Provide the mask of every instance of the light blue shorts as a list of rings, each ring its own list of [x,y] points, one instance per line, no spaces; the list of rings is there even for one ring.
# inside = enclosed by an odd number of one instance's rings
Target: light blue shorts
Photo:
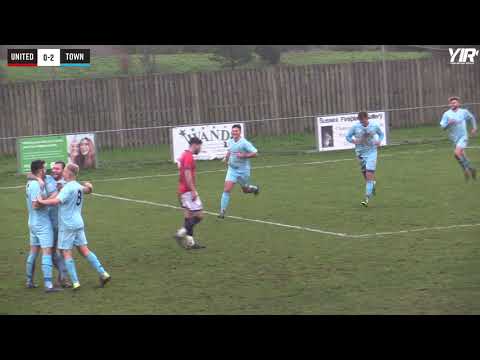
[[[39,246],[42,248],[48,248],[53,247],[54,239],[54,234],[52,228],[49,226],[45,227],[39,228],[30,228],[30,245],[33,246]]]
[[[463,149],[467,148],[468,144],[468,138],[464,136],[460,137],[455,143],[455,147],[458,147]]]
[[[249,184],[250,176],[250,171],[239,171],[230,167],[229,166],[226,176],[225,181],[230,181],[234,183],[239,183],[242,187],[247,185]]]
[[[360,164],[362,171],[370,171],[374,172],[376,170],[377,156],[377,152],[376,151],[363,154],[357,154],[357,157],[360,163]]]
[[[75,246],[82,246],[87,245],[87,241],[84,230],[83,228],[76,230],[60,230],[58,233],[58,244],[57,248],[63,250],[71,250]]]

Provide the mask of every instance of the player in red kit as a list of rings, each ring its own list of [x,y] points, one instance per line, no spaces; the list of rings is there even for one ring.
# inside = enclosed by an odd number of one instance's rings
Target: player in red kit
[[[196,163],[193,155],[200,153],[202,142],[198,137],[194,137],[189,140],[189,149],[184,151],[179,160],[179,185],[177,194],[181,205],[184,210],[184,226],[175,233],[175,238],[179,245],[187,249],[195,249],[206,248],[193,239],[193,227],[203,219],[203,207],[195,185],[195,179]]]

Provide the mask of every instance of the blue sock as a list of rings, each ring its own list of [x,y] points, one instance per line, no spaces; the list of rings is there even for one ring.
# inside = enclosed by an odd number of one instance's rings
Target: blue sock
[[[42,270],[44,277],[45,287],[49,288],[53,286],[52,283],[52,277],[53,269],[52,256],[50,255],[43,255],[42,258]]]
[[[76,271],[75,264],[73,258],[68,258],[70,259],[65,259],[65,265],[66,267],[71,280],[73,283],[77,283],[79,282],[78,277]]]
[[[105,271],[95,254],[94,254],[91,250],[86,258],[89,262],[92,267],[101,275],[105,272]]]
[[[221,200],[221,210],[224,211],[227,209],[229,203],[230,197],[230,193],[228,192],[223,192]]]
[[[366,184],[366,197],[369,198],[372,196],[372,193],[374,185],[374,181],[368,180]]]
[[[57,268],[60,274],[60,278],[62,279],[66,279],[68,275],[63,256],[59,254],[56,252],[54,252],[53,255],[53,260],[54,264]]]
[[[27,281],[33,282],[33,279],[35,267],[35,263],[38,253],[34,253],[30,252],[27,258],[26,267]]]
[[[455,154],[455,157],[459,163],[461,167],[465,170],[466,170],[471,167],[470,166],[469,160],[464,156],[458,157]]]
[[[471,168],[470,163],[466,156],[463,156],[462,158],[463,162],[463,166],[465,169],[469,169]]]

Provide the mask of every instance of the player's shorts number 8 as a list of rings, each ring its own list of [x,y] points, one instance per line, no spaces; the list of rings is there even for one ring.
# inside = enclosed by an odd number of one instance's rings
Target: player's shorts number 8
[[[76,203],[77,207],[78,206],[81,204],[82,198],[82,193],[79,189]]]

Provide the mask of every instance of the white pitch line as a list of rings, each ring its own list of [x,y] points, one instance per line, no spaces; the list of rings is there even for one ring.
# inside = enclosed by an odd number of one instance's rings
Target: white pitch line
[[[90,180],[90,181],[95,182],[104,182],[119,181],[128,180],[143,179],[147,178],[164,177],[178,176],[178,173],[171,173],[167,174],[160,174],[141,176],[128,177],[118,178],[111,178],[94,180]],[[196,173],[199,174],[209,173],[216,172],[225,171],[225,169],[219,169],[217,170],[209,170],[198,172]]]
[[[235,216],[225,216],[229,218],[236,219],[246,221],[272,225],[289,228],[294,229],[307,231],[312,232],[337,236],[342,237],[349,237],[350,235],[342,233],[339,233],[328,231],[312,228],[300,226],[292,225],[268,221],[253,219]],[[214,213],[213,213],[209,213],[213,215],[218,215]]]
[[[381,236],[401,234],[414,232],[447,230],[455,228],[474,227],[480,226],[480,223],[472,224],[462,224],[446,226],[425,227],[421,228],[387,232],[382,232],[367,234],[350,234],[333,232],[309,227],[285,224],[276,222],[235,216],[225,216],[228,218],[251,222],[271,225],[281,227],[329,235],[345,238],[364,238]],[[181,207],[168,204],[159,203],[148,201],[128,198],[105,194],[93,193],[94,196],[105,198],[150,205],[160,207],[182,210]],[[204,211],[205,214],[216,216],[219,214],[208,211]]]
[[[353,161],[357,159],[353,158],[346,158],[344,159],[328,160],[322,161],[302,163],[293,163],[277,164],[261,166],[254,166],[250,169],[264,169],[293,166],[304,165],[322,164],[338,162],[343,161]],[[159,177],[167,177],[178,176],[178,171],[177,173],[161,174],[150,175],[144,176],[126,177],[122,178],[114,178],[94,180],[89,180],[95,182],[102,182],[117,181],[126,180],[139,179]],[[201,174],[221,172],[225,172],[227,171],[226,167],[221,169],[200,171],[195,174]],[[381,155],[389,157],[394,155]]]
[[[390,232],[383,232],[367,234],[353,235],[348,235],[351,237],[357,238],[368,237],[388,235],[392,235],[406,233],[417,232],[437,230],[445,230],[457,228],[470,227],[476,227],[480,226],[480,223],[476,223],[474,224],[462,224],[446,226],[425,227],[421,228],[405,230]]]
[[[253,222],[272,225],[282,227],[312,232],[343,237],[347,237],[348,235],[341,233],[332,232],[319,229],[312,228],[286,224],[274,222],[255,219],[246,218],[237,216],[228,216],[227,214],[226,218],[230,218],[244,221]],[[93,193],[91,194],[98,197],[109,198],[124,201],[144,204],[161,207],[174,209],[179,210],[184,210],[181,207],[168,204],[159,203],[148,201],[133,199],[122,197],[105,194]],[[203,212],[210,215],[216,216],[219,214],[208,211],[203,210]]]
[[[351,158],[346,158],[344,159],[328,160],[315,162],[301,163],[291,163],[279,164],[260,166],[255,166],[251,169],[265,169],[283,167],[303,165],[324,164],[328,163],[332,163],[342,161],[353,161],[357,159]],[[178,173],[169,173],[167,174],[160,174],[140,176],[118,178],[96,179],[88,180],[95,183],[100,182],[108,182],[128,180],[134,180],[150,178],[178,176]],[[226,167],[221,169],[200,171],[195,174],[202,174],[220,172],[225,172],[227,171]],[[17,186],[0,187],[0,191],[1,190],[23,188],[26,186],[24,185]],[[391,155],[381,155],[384,156],[393,156]]]
[[[323,161],[317,162],[313,162],[303,163],[303,165],[313,165],[325,163],[332,163],[346,161],[353,161],[357,159],[351,158],[348,159],[338,159]],[[387,154],[386,156],[388,156]]]
[[[260,166],[255,166],[251,169],[264,169],[284,167],[304,165],[317,165],[340,162],[347,161],[355,161],[357,158],[345,158],[341,159],[336,159],[312,162],[298,163],[291,163],[279,164]],[[147,175],[128,177],[117,178],[95,179],[91,179],[88,181],[95,182],[109,182],[129,180],[134,180],[150,178],[179,176],[178,173],[169,173],[167,174],[163,174]],[[396,152],[393,154],[383,154],[381,153],[380,157],[394,157],[399,154],[423,154],[429,152],[438,151],[438,149],[426,149],[428,150]],[[226,172],[226,168],[221,169],[200,171],[196,174],[201,174],[221,172]],[[0,190],[17,189],[22,188],[26,185],[20,185],[14,186],[0,187]],[[480,147],[471,147],[474,148],[480,148]]]
[[[18,186],[12,186],[4,187],[0,187],[0,190],[15,189],[21,188],[25,188],[25,185],[20,185]]]

